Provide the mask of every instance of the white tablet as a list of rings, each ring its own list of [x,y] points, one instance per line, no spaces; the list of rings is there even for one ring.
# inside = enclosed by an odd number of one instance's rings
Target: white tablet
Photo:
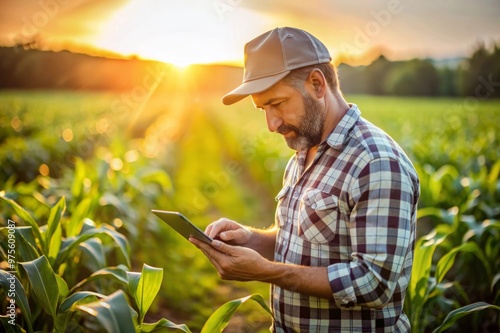
[[[158,210],[152,210],[152,212],[164,221],[171,227],[185,238],[188,239],[191,237],[195,238],[208,244],[212,243],[212,239],[201,230],[189,221],[185,216],[178,212]]]

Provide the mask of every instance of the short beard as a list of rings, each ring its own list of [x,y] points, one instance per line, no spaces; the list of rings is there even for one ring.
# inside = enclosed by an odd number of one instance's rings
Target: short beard
[[[322,139],[326,115],[321,104],[306,93],[302,93],[304,109],[304,114],[301,118],[298,127],[284,124],[277,129],[277,132],[284,134],[291,131],[295,132],[295,137],[285,138],[288,145],[291,148],[298,151],[303,150],[307,150],[321,143]]]

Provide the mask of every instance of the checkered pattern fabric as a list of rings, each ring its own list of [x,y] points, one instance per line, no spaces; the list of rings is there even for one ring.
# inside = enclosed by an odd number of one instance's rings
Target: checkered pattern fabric
[[[326,140],[319,147],[313,163],[305,170],[305,152],[298,152],[289,162],[284,175],[284,186],[277,196],[276,223],[278,227],[274,261],[299,265],[328,267],[328,276],[333,296],[332,300],[323,299],[272,286],[271,295],[274,314],[273,332],[410,332],[409,320],[403,311],[404,297],[410,277],[412,264],[416,222],[416,207],[420,192],[417,173],[402,149],[384,132],[361,117],[361,113],[355,104],[350,109]]]

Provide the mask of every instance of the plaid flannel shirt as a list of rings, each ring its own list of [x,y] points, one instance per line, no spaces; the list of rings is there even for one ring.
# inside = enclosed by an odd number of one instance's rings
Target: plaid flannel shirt
[[[306,295],[272,285],[271,292],[274,320],[272,330],[276,332],[405,332],[410,331],[409,321],[403,310],[404,297],[411,274],[415,236],[417,202],[420,193],[418,176],[410,161],[400,147],[384,132],[362,118],[357,106],[352,104],[350,109],[326,140],[319,145],[314,162],[305,170],[305,151],[299,152],[288,162],[284,177],[284,186],[277,196],[276,222],[278,229],[274,261],[298,265],[327,267],[333,299],[329,300]]]

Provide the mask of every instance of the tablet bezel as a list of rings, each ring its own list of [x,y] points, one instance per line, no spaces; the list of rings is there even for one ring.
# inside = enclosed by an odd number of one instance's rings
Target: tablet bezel
[[[153,213],[166,223],[173,229],[185,238],[193,237],[208,244],[212,243],[212,239],[207,235],[200,229],[187,219],[182,213],[173,211],[157,210],[152,210]]]

